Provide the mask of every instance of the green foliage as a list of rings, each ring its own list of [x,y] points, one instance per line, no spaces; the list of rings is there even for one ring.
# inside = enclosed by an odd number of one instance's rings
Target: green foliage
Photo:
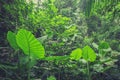
[[[32,77],[43,80],[47,78],[49,80],[70,80],[74,78],[74,80],[92,80],[96,79],[107,80],[98,74],[105,75],[109,73],[107,71],[113,72],[114,70],[119,68],[119,63],[114,64],[118,61],[118,57],[120,54],[118,51],[120,51],[120,36],[119,38],[120,32],[119,21],[120,2],[117,0],[61,0],[38,0],[38,2],[34,4],[35,0],[31,0],[27,2],[26,0],[18,0],[10,1],[8,4],[7,1],[2,0],[2,3],[5,2],[1,8],[1,1],[0,4],[0,27],[7,28],[7,30],[11,29],[14,31],[19,30],[17,35],[9,30],[7,37],[10,46],[17,50],[15,52],[15,60],[13,60],[13,54],[10,54],[11,59],[7,58],[10,62],[14,62],[19,66],[16,68],[21,68],[15,71],[15,77],[18,76],[22,78],[18,80],[20,80],[28,76],[28,80]],[[10,75],[6,71],[4,67],[5,74]],[[55,75],[56,79],[51,76],[49,75]],[[45,46],[45,52],[43,47],[41,43]],[[12,53],[13,50],[8,52]],[[14,74],[13,70],[10,71]],[[19,70],[19,74],[16,74]],[[44,75],[38,75],[42,73]],[[21,27],[24,28],[25,29],[21,29]],[[0,47],[1,52],[2,47]],[[81,46],[83,49],[81,50]],[[89,45],[91,46],[84,46]],[[18,61],[18,63],[15,62]],[[39,61],[39,63],[36,62]],[[46,55],[45,53],[46,50]],[[70,57],[69,55],[70,52]],[[17,60],[16,58],[17,55]],[[11,70],[6,70],[9,71]],[[87,79],[86,77],[87,74]]]
[[[101,41],[98,47],[99,51],[99,55],[102,57],[104,57],[105,56],[107,52],[111,51],[111,49],[108,43],[104,41]]]
[[[33,24],[30,25],[32,26],[28,25],[28,22],[32,21],[28,19],[30,18],[28,17],[32,16],[32,14],[34,7],[32,6],[34,6],[33,2],[29,2],[29,3],[25,0],[15,0],[9,4],[8,5],[6,1],[6,5],[5,3],[3,7],[5,11],[8,11],[6,12],[5,13],[4,17],[6,17],[2,20],[6,23],[8,24],[6,24],[9,28],[13,29],[11,28],[15,29],[19,29],[17,28],[21,27],[29,26],[29,28],[32,28]],[[7,18],[6,15],[11,16]]]
[[[119,0],[101,0],[103,1],[99,0],[86,0],[83,2],[86,2],[85,10],[85,14],[88,18],[89,16],[90,18],[91,14],[92,16],[95,10],[99,10],[100,8],[104,8],[105,6],[112,5],[114,2],[114,4],[118,4],[119,2]]]
[[[110,69],[110,68],[115,66],[115,62],[117,62],[116,56],[114,55],[117,55],[118,57],[119,53],[113,51],[109,45],[108,42],[104,41],[101,41],[99,45],[98,46],[95,42],[93,45],[94,49],[95,47],[98,53],[97,58],[98,56],[98,58],[93,66],[93,69],[98,72],[104,72]],[[98,48],[99,47],[101,48]]]
[[[82,56],[82,50],[80,48],[76,48],[78,49],[73,50],[71,54],[70,53],[70,58],[74,60],[79,60]]]
[[[13,48],[15,47],[16,50],[16,45],[23,50],[23,51],[26,56],[22,57],[24,56],[20,57],[22,56],[18,54],[18,58],[20,59],[18,62],[18,68],[23,67],[23,66],[27,68],[28,74],[27,72],[28,76],[28,80],[30,80],[30,71],[32,67],[36,64],[36,60],[43,58],[44,58],[45,51],[44,50],[43,46],[41,44],[34,36],[31,32],[24,29],[20,29],[17,34],[16,36],[14,33],[13,33],[9,31],[7,35],[7,38]]]
[[[43,47],[40,42],[36,39],[32,33],[26,30],[22,29],[20,30],[19,30],[16,36],[16,40],[19,47],[23,50],[25,54],[31,57],[33,57],[37,59],[40,59],[44,57],[45,52]]]
[[[50,57],[46,57],[42,60],[53,61],[62,61],[70,59],[69,58],[69,56],[48,56]]]
[[[25,69],[23,68],[30,69],[28,68],[33,68],[33,65],[34,67],[37,63],[36,59],[35,59],[32,57],[31,56],[29,61],[29,56],[20,56],[19,60],[20,58],[20,68]],[[29,65],[28,66],[28,64],[29,64]]]
[[[53,76],[51,76],[46,79],[48,80],[55,80],[57,79]]]
[[[101,49],[108,49],[110,47],[108,43],[106,42],[102,42],[100,43],[98,48]]]
[[[94,62],[96,59],[96,54],[93,49],[89,46],[85,46],[83,49],[83,53],[82,57],[87,61]]]
[[[10,31],[8,31],[7,35],[7,39],[12,48],[17,49],[18,49],[18,46],[16,41],[16,37],[15,33],[14,33]]]

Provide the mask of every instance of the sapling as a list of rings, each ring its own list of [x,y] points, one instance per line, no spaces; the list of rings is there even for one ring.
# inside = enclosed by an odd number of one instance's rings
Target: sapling
[[[34,36],[31,32],[23,29],[20,29],[17,34],[16,36],[14,33],[13,33],[9,31],[7,37],[10,44],[14,49],[17,49],[19,47],[21,50],[22,48],[22,50],[27,57],[28,55],[28,80],[30,80],[30,74],[31,66],[31,62],[34,60],[38,60],[42,58],[44,58],[45,51],[43,46],[42,45]],[[17,45],[17,48],[16,47]]]
[[[76,61],[80,60],[81,57],[83,57],[83,58],[86,62],[87,67],[86,67],[88,79],[86,80],[91,80],[90,68],[90,64],[88,63],[93,62],[96,60],[96,54],[93,49],[89,46],[86,46],[82,49],[78,48],[72,51],[70,55],[70,59],[76,60]]]
[[[83,49],[83,56],[82,54],[83,59],[85,59],[87,63],[87,68],[88,80],[91,80],[90,67],[89,61],[90,62],[94,62],[96,59],[96,54],[93,49],[89,46],[85,46]]]

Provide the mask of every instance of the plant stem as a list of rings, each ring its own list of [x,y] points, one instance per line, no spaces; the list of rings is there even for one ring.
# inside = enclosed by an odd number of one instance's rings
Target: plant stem
[[[31,58],[30,60],[30,56],[29,54],[29,58],[28,67],[28,80],[30,80],[30,73],[31,69],[30,66]]]
[[[19,71],[20,69],[20,54],[18,49],[17,51],[16,49],[15,54],[17,54],[18,58],[18,66],[17,64]]]
[[[88,61],[87,64],[87,70],[88,80],[91,80],[90,70],[90,66]]]
[[[29,60],[28,69],[28,80],[30,80],[30,62]]]

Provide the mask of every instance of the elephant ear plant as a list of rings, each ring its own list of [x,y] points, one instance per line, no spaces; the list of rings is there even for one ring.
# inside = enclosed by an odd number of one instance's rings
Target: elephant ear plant
[[[70,55],[70,59],[78,61],[81,57],[82,58],[86,61],[87,68],[86,66],[87,74],[88,79],[86,80],[91,80],[90,68],[90,64],[88,63],[93,62],[96,60],[96,54],[93,49],[89,46],[86,46],[82,49],[78,48],[72,51]]]
[[[33,62],[34,62],[40,59],[44,58],[45,51],[43,46],[42,45],[34,36],[31,32],[23,29],[20,29],[17,34],[14,33],[10,31],[8,31],[7,37],[9,44],[10,42],[11,47],[12,47],[16,50],[21,49],[26,57],[24,58],[26,58],[28,62],[27,61],[28,65],[27,63],[28,67],[28,80],[30,80],[30,71],[32,67],[34,65]],[[32,63],[32,66],[31,65]]]

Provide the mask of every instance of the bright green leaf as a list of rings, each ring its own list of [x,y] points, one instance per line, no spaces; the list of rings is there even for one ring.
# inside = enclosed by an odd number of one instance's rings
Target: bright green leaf
[[[93,49],[89,46],[85,46],[83,49],[83,55],[82,55],[85,60],[87,61],[94,62],[96,59],[96,54]]]
[[[44,53],[45,53],[44,49],[40,42],[36,39],[32,33],[26,30],[22,29],[20,30],[19,30],[16,36],[17,43],[19,47],[23,50],[24,54],[29,55],[31,56],[29,57],[33,57],[37,59],[40,59],[44,57]]]
[[[71,54],[70,53],[70,58],[75,60],[79,60],[82,56],[82,50],[80,48],[76,48],[78,49],[73,50]]]
[[[48,80],[55,80],[57,79],[53,76],[51,76],[46,79]]]
[[[16,42],[16,37],[15,33],[14,33],[10,31],[8,31],[7,35],[7,39],[11,47],[15,49],[18,49],[18,46]]]

